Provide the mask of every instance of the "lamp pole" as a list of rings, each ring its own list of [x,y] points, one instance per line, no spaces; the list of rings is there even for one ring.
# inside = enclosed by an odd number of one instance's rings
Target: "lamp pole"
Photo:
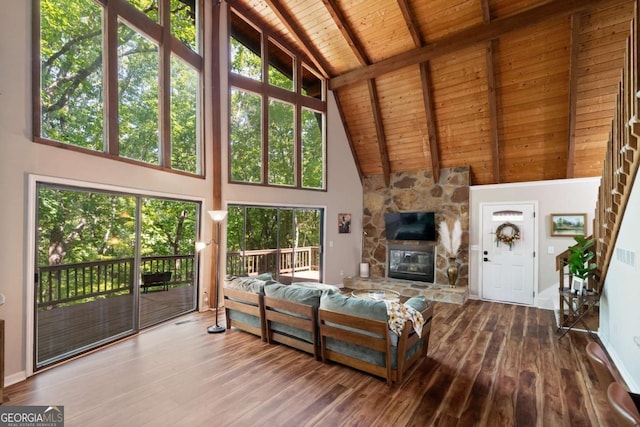
[[[207,328],[207,333],[221,333],[226,331],[225,327],[218,324],[219,296],[220,257],[219,250],[220,244],[221,224],[227,216],[227,211],[209,211],[209,213],[216,226],[216,235],[214,240],[215,246],[215,256],[216,260],[215,267],[215,295],[214,301],[216,313],[215,316],[215,324]]]

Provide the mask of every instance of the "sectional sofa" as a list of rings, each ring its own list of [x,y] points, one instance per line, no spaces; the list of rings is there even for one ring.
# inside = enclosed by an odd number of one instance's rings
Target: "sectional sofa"
[[[406,372],[420,359],[427,355],[433,308],[423,297],[412,297],[403,304],[422,314],[425,323],[417,332],[409,319],[399,334],[390,329],[388,309],[384,301],[363,299],[341,294],[339,288],[331,285],[314,283],[297,283],[285,285],[271,279],[270,274],[251,277],[237,277],[224,280],[224,303],[227,329],[236,328],[256,335],[268,343],[280,343],[309,353],[326,362],[337,362],[384,378],[388,384],[402,381]]]

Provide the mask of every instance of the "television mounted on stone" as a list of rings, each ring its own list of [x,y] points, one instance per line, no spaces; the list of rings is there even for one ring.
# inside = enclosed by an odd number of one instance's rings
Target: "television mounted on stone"
[[[393,212],[391,213],[385,213],[385,235],[387,240],[407,240],[430,241],[437,241],[436,235],[435,212]]]

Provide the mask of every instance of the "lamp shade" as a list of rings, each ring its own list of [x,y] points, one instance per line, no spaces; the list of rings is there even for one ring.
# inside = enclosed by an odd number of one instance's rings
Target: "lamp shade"
[[[227,215],[227,211],[225,210],[212,210],[208,212],[214,222],[220,222],[224,220],[225,219]]]

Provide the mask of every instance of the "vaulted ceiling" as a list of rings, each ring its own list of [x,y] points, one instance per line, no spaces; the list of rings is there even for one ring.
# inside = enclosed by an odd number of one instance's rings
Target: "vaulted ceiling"
[[[258,20],[303,55],[329,79],[329,89],[334,92],[361,177],[382,173],[387,183],[391,174],[403,171],[431,170],[437,179],[441,168],[470,165],[473,185],[601,176],[633,9],[632,0],[227,0],[240,13]]]

